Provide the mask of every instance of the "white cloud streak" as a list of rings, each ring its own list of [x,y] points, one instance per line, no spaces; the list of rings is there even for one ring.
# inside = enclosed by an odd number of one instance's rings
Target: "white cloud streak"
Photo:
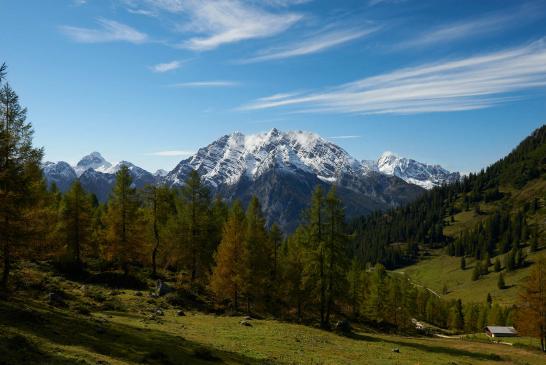
[[[182,3],[182,9],[190,16],[190,23],[183,30],[204,35],[194,37],[180,44],[179,47],[200,51],[212,50],[222,45],[250,39],[270,37],[285,31],[301,19],[302,15],[288,12],[280,13],[274,13],[245,3],[239,0],[219,0],[213,1],[189,0]]]
[[[359,135],[342,135],[338,136],[332,136],[326,137],[329,139],[354,139],[361,138],[361,136]]]
[[[94,43],[117,42],[122,41],[137,44],[148,42],[150,40],[148,35],[117,21],[100,18],[97,21],[101,28],[96,29],[70,26],[61,26],[60,31],[73,40],[80,43]]]
[[[163,73],[175,70],[181,67],[183,62],[179,61],[173,61],[171,62],[165,63],[161,63],[150,67],[151,70],[156,73]]]
[[[288,58],[317,53],[321,52],[333,47],[361,38],[366,36],[378,30],[380,28],[370,28],[368,29],[352,29],[336,30],[322,33],[306,39],[283,47],[266,50],[255,56],[241,61],[241,63],[250,63]]]
[[[542,10],[535,5],[531,3],[506,11],[491,13],[483,15],[478,18],[469,19],[440,26],[426,31],[414,38],[403,42],[394,47],[400,49],[430,46],[441,43],[447,43],[462,39],[474,38],[480,35],[490,34],[495,32],[500,31],[512,26],[517,26],[534,20],[538,17],[542,16]]]
[[[259,99],[240,107],[239,110],[254,110],[278,108],[290,108],[295,112],[316,112],[370,114],[409,114],[431,112],[442,112],[481,109],[521,98],[513,93],[546,86],[546,41],[542,39],[531,44],[501,51],[454,60],[450,60],[411,68],[405,68],[376,76],[366,78],[321,91],[302,93],[285,93]]]
[[[189,82],[177,83],[170,86],[178,88],[213,88],[230,87],[234,87],[240,85],[239,82],[227,80],[210,80],[208,81],[199,81]]]
[[[186,157],[195,154],[195,152],[194,151],[184,150],[167,150],[165,151],[161,151],[149,153],[147,154],[150,155],[164,157]]]

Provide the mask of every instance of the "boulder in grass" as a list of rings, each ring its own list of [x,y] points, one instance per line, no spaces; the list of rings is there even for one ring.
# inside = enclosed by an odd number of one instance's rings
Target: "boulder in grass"
[[[48,304],[58,307],[66,307],[66,304],[63,299],[62,296],[57,293],[53,292],[49,292],[51,293],[48,293]]]
[[[247,317],[246,315],[243,319],[247,321],[252,320],[252,317],[247,315]]]
[[[245,320],[243,320],[239,323],[244,326],[251,327],[252,325],[249,321]]]
[[[156,287],[155,294],[160,297],[165,295],[169,293],[174,291],[174,288],[173,288],[161,280],[159,278],[156,283]]]
[[[177,316],[185,316],[185,312],[181,310],[180,310],[176,312]]]
[[[350,324],[348,320],[344,319],[342,320],[340,320],[336,323],[335,328],[338,332],[339,331],[343,333],[347,333],[351,332],[352,329]]]

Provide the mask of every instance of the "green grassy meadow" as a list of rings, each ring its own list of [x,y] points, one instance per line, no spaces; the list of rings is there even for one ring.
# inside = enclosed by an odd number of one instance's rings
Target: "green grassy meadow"
[[[19,271],[17,283],[27,289],[16,291],[8,300],[0,300],[0,365],[37,364],[301,364],[543,364],[546,358],[537,349],[492,343],[476,338],[469,340],[426,337],[408,337],[378,333],[372,330],[356,326],[352,334],[345,336],[308,326],[268,319],[251,319],[251,327],[239,324],[244,317],[208,314],[169,304],[165,297],[154,298],[146,291],[125,290],[113,291],[99,285],[86,285],[41,271],[33,266]],[[65,297],[64,306],[51,306],[42,290],[32,289],[44,286],[49,290],[55,289]],[[184,316],[177,315],[180,308],[186,312]]]

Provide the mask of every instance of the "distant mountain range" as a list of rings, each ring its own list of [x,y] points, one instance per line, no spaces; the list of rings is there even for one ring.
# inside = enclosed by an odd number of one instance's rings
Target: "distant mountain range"
[[[104,159],[98,151],[84,157],[74,166],[62,161],[56,163],[46,162],[43,167],[44,174],[49,184],[54,183],[65,192],[78,177],[86,190],[95,194],[100,201],[107,201],[115,180],[115,174],[122,165],[127,165],[133,178],[134,187],[140,188],[148,184],[165,184],[171,186],[181,186],[193,168],[199,172],[204,182],[213,192],[229,200],[237,198],[246,203],[253,194],[259,196],[269,222],[277,222],[288,230],[293,229],[297,224],[301,210],[307,205],[312,191],[318,184],[327,189],[334,183],[346,206],[347,216],[359,215],[400,205],[416,198],[423,190],[460,179],[459,173],[452,173],[437,165],[430,165],[397,156],[387,151],[376,161],[358,161],[337,145],[313,133],[297,131],[283,132],[273,129],[268,132],[254,135],[245,135],[238,132],[223,136],[209,145],[198,150],[196,154],[182,161],[170,172],[159,170],[153,174],[127,161],[112,164]]]

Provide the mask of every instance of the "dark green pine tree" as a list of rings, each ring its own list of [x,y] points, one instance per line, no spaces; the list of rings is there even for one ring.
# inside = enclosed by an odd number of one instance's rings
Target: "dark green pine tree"
[[[243,247],[243,252],[241,260],[243,269],[241,293],[246,297],[247,307],[247,312],[250,313],[252,303],[262,305],[262,301],[266,294],[266,290],[270,284],[269,280],[272,266],[271,254],[266,243],[268,238],[265,226],[265,221],[259,200],[254,196],[249,203],[246,214],[246,222],[245,237]]]
[[[345,218],[343,206],[336,192],[336,188],[334,185],[329,192],[326,199],[325,216],[326,240],[325,253],[327,276],[326,299],[326,311],[325,324],[328,326],[335,302],[343,294],[346,287],[346,273],[349,264],[347,247],[348,239],[345,226]]]
[[[120,264],[125,274],[128,274],[130,263],[137,260],[142,253],[142,241],[144,236],[142,228],[142,221],[139,209],[139,203],[136,190],[132,186],[133,181],[128,168],[125,164],[120,169],[116,174],[116,181],[108,203],[107,211],[104,218],[106,227],[106,237],[109,243],[109,256]]]
[[[79,180],[75,180],[68,192],[63,196],[60,212],[60,228],[63,239],[67,246],[67,258],[69,263],[79,268],[82,263],[82,254],[83,250],[89,247],[91,238],[92,216],[91,200],[89,195],[85,192]]]
[[[273,283],[277,283],[278,273],[279,250],[283,240],[283,234],[278,225],[274,223],[271,227],[269,234],[269,238],[273,249],[273,260],[272,277]]]
[[[320,324],[322,328],[326,328],[325,314],[326,316],[326,287],[327,283],[326,270],[324,220],[324,198],[322,189],[319,184],[312,195],[311,202],[311,206],[308,213],[308,225],[310,240],[310,248],[312,260],[317,262],[308,263],[313,267],[316,267],[316,271],[312,273],[318,288],[319,296],[320,318]]]
[[[209,191],[203,184],[197,171],[192,170],[182,189],[182,197],[187,207],[187,220],[189,227],[189,246],[190,262],[191,282],[195,281],[201,270],[205,271],[207,268],[203,267],[203,261],[212,263],[213,252],[206,252],[205,247],[206,245],[208,221],[208,212],[210,204],[210,195]]]
[[[34,148],[32,144],[33,132],[31,124],[26,122],[26,109],[19,104],[19,98],[9,84],[2,85],[6,74],[6,67],[4,63],[0,68],[0,204],[0,246],[3,258],[3,270],[1,282],[2,289],[7,290],[9,276],[12,264],[13,257],[18,245],[24,244],[30,228],[25,221],[25,212],[30,209],[36,198],[35,187],[42,178],[40,167],[41,160],[43,153],[41,149]]]

